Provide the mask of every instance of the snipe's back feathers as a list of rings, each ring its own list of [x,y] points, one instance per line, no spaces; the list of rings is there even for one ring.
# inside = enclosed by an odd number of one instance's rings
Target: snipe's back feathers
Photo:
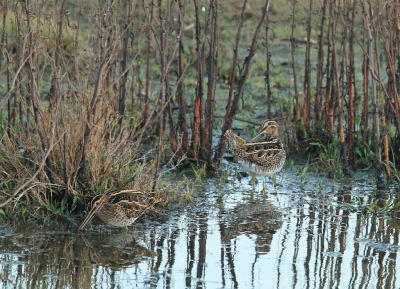
[[[83,229],[90,221],[96,215],[105,223],[115,226],[127,226],[133,223],[149,208],[154,205],[157,201],[151,194],[146,194],[140,191],[133,189],[118,188],[109,191],[103,195],[97,196],[92,200],[92,208],[85,219],[81,224],[80,229]]]
[[[248,143],[242,138],[236,135],[229,129],[225,134],[229,141],[230,148],[228,148],[238,163],[240,165],[248,172],[255,175],[268,176],[280,171],[285,163],[286,155],[283,145],[279,137],[279,130],[276,122],[271,120],[265,120],[260,129]],[[260,141],[254,141],[263,134],[265,135],[264,140]]]

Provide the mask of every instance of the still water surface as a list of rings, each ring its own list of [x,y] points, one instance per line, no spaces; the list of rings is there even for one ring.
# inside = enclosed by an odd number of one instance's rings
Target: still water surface
[[[21,228],[1,227],[0,247],[0,288],[400,288],[399,225],[399,219],[348,211],[349,206],[372,204],[371,192],[381,199],[382,207],[389,197],[396,198],[395,189],[384,192],[374,192],[368,180],[362,177],[345,186],[333,183],[329,179],[316,175],[303,179],[293,171],[287,170],[282,187],[275,189],[271,181],[266,180],[267,194],[254,191],[247,177],[240,181],[231,178],[227,187],[222,189],[210,179],[192,205],[179,212],[170,213],[157,222],[144,219],[134,227],[126,229],[105,228],[95,221],[91,229],[81,232],[74,227],[51,230],[47,227],[32,226]],[[262,184],[262,178],[256,190],[260,191]]]

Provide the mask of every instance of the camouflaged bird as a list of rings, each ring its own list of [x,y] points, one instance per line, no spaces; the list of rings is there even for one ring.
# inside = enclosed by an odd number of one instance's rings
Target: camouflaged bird
[[[83,229],[93,218],[96,215],[105,223],[115,226],[127,226],[133,223],[149,208],[155,204],[157,200],[145,193],[134,189],[117,188],[109,191],[104,194],[95,197],[92,202],[92,209],[82,223],[79,229]]]
[[[240,166],[242,166],[248,173],[261,176],[270,176],[280,171],[285,163],[286,155],[283,145],[279,137],[279,130],[276,122],[272,120],[265,120],[260,129],[248,143],[242,138],[236,135],[229,129],[225,134],[229,141],[230,146],[229,150],[232,154]],[[264,140],[260,141],[254,141],[263,134],[265,135]]]

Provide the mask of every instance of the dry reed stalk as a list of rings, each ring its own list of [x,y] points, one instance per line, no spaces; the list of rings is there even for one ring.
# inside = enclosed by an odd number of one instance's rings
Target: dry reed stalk
[[[202,39],[201,28],[200,16],[199,11],[199,4],[197,0],[193,0],[194,5],[195,9],[195,13],[196,33],[195,31],[197,57],[196,78],[197,79],[195,91],[195,97],[193,111],[192,143],[192,157],[197,160],[200,156],[200,151],[203,146],[204,148],[204,141],[203,130],[202,128],[204,124],[204,106],[203,97],[204,65],[205,61],[204,52],[205,50],[204,39]]]
[[[383,29],[381,24],[380,27],[380,34],[384,44],[388,65],[388,73],[389,79],[387,85],[387,92],[384,86],[381,82],[381,88],[385,93],[385,100],[382,100],[382,104],[384,103],[384,112],[382,115],[383,141],[382,139],[384,156],[384,162],[387,182],[390,180],[391,176],[389,152],[389,142],[387,128],[387,116],[393,115],[395,120],[396,125],[398,132],[399,124],[399,97],[396,85],[398,83],[397,79],[398,79],[396,71],[396,61],[395,48],[394,46],[396,37],[396,33],[398,33],[398,28],[395,22],[391,20],[391,15],[390,8],[386,4],[385,10],[387,25],[388,29]]]
[[[240,16],[240,21],[238,26],[238,30],[236,34],[236,39],[235,43],[233,59],[232,64],[232,68],[230,78],[230,83],[226,108],[225,118],[225,122],[227,121],[231,107],[232,107],[232,100],[233,90],[235,86],[236,70],[237,65],[238,61],[238,54],[241,32],[244,22],[244,13],[246,9],[247,1],[248,0],[244,0]],[[222,133],[225,133],[226,130],[232,128],[230,127],[226,127],[228,128],[223,127],[223,129]],[[268,39],[266,39],[266,42],[268,42]]]
[[[383,133],[383,138],[382,143],[383,141],[384,162],[387,182],[391,179],[390,160],[389,155],[389,143],[387,129],[386,114],[390,111],[389,106],[390,108],[389,101],[390,101],[387,97],[386,99],[385,112],[382,116],[382,126],[384,130]]]
[[[322,95],[323,93],[322,88],[324,69],[323,70],[324,58],[324,36],[325,26],[326,12],[327,0],[324,0],[322,7],[322,12],[319,32],[318,37],[318,55],[317,66],[316,87],[316,91],[314,105],[314,111],[315,123],[318,124],[318,130],[320,134],[322,130],[321,122],[322,104]],[[329,61],[326,62],[329,63]]]
[[[23,64],[21,61],[24,57],[25,53],[26,45],[28,41],[28,37],[25,36],[25,38],[22,42],[22,33],[19,32],[24,30],[22,28],[24,23],[21,23],[21,19],[23,19],[22,12],[17,8],[17,4],[13,8],[14,16],[15,14],[16,35],[16,69],[22,68]],[[17,84],[15,90],[13,90],[14,103],[12,106],[11,101],[8,104],[8,108],[10,112],[10,115],[8,119],[8,130],[11,131],[15,127],[17,119],[17,114],[18,106],[21,106],[20,99],[23,92],[23,87],[22,76],[19,72],[15,77]],[[32,58],[31,52],[27,58],[30,62],[31,56]]]
[[[343,171],[346,172],[347,170],[346,145],[345,140],[344,128],[343,103],[341,95],[343,94],[343,85],[341,86],[343,83],[344,67],[344,58],[340,63],[340,73],[339,70],[338,57],[335,37],[336,33],[338,15],[337,10],[336,1],[334,1],[334,14],[333,18],[332,47],[332,67],[334,70],[334,93],[333,97],[336,98],[333,100],[332,107],[335,106],[336,102],[338,117],[338,122],[339,138],[341,157],[343,164]],[[345,39],[346,35],[345,31],[346,27],[342,25],[342,29],[341,50],[341,55],[345,58]]]
[[[250,47],[248,56],[244,59],[244,66],[241,72],[241,74],[236,91],[234,95],[234,99],[231,108],[229,112],[229,116],[227,120],[224,124],[224,127],[231,128],[234,119],[236,114],[239,107],[239,102],[242,97],[244,89],[245,84],[248,77],[251,65],[251,61],[256,49],[256,45],[258,40],[257,37],[263,23],[265,22],[266,16],[268,13],[270,0],[266,0],[265,4],[262,10],[261,18],[256,28],[253,36],[251,45]],[[223,151],[218,149],[213,162],[219,163],[221,159],[215,158],[218,157],[222,157]],[[220,143],[224,141],[224,131],[220,137]],[[222,146],[219,147],[222,148]]]
[[[400,44],[400,30],[399,32],[400,24],[400,3],[397,1],[396,1],[394,7],[395,5],[394,9],[393,14],[394,12],[394,26],[396,33],[395,31],[394,45],[398,48],[396,49],[397,53],[395,56],[398,59],[397,64],[397,71],[400,71],[400,60],[399,62],[400,56],[400,48],[399,50]],[[400,87],[400,77],[397,78],[396,86],[399,87]],[[400,130],[400,126],[398,123],[398,127],[397,128],[399,132]]]
[[[34,57],[34,46],[36,46],[36,41],[33,36],[34,30],[32,24],[32,20],[30,16],[31,11],[30,2],[25,2],[25,10],[27,22],[28,34],[28,44],[27,51],[30,56],[28,63],[29,67],[28,74],[28,81],[29,85],[27,93],[32,101],[32,105],[34,113],[34,118],[37,131],[40,140],[40,144],[43,152],[46,152],[49,148],[49,132],[45,130],[45,124],[49,122],[49,120],[43,112],[40,98],[40,94],[37,90],[38,84],[36,83],[36,79],[34,75],[36,65]],[[51,157],[51,150],[45,162],[46,163],[45,170],[51,184],[54,184],[54,170],[53,165],[54,161]],[[53,86],[52,88],[51,100],[52,104],[51,111],[51,119],[54,120],[54,126],[55,124],[56,107],[57,97],[57,88]],[[59,75],[59,50],[55,55],[55,75],[53,79],[53,85],[58,81],[57,72]],[[19,120],[23,120],[21,116]]]
[[[355,103],[355,99],[354,92],[355,88],[354,73],[355,75],[354,67],[355,63],[354,52],[354,30],[355,29],[350,29],[349,46],[349,62],[347,76],[348,95],[347,132],[347,140],[350,164],[354,170],[356,167],[355,140],[355,108],[354,110]],[[356,7],[356,0],[353,0],[353,4],[352,8],[349,0],[348,7],[348,13],[352,12],[351,15],[351,19],[349,25],[352,28],[355,26],[355,20],[354,22]]]
[[[324,127],[329,133],[329,138],[332,139],[333,137],[333,128],[334,120],[332,96],[334,71],[332,50],[330,49],[331,45],[331,39],[333,32],[332,18],[333,16],[333,5],[329,5],[329,10],[327,34],[327,46],[329,47],[327,51],[326,64],[326,73],[325,96],[325,102],[324,111],[325,117],[324,119],[325,123]]]
[[[204,147],[201,148],[200,159],[210,164],[212,163],[212,148],[214,115],[215,101],[216,79],[217,62],[218,50],[217,51],[218,43],[218,0],[211,0],[210,3],[211,18],[209,47],[208,66],[207,98],[205,104],[205,118],[203,130],[203,135],[205,140]]]
[[[184,61],[185,63],[183,52],[183,38],[184,37],[180,37],[179,41],[179,45],[180,49],[178,51],[178,67],[177,71],[179,80],[177,86],[177,99],[179,107],[178,125],[182,134],[182,150],[184,154],[188,154],[189,150],[189,138],[188,127],[186,121],[186,104],[184,86],[183,80],[184,72]],[[180,0],[178,1],[179,7],[178,23],[179,35],[183,36],[183,28],[185,12],[184,1]]]
[[[149,104],[150,86],[149,88],[150,82],[150,63],[151,45],[152,27],[151,29],[153,17],[153,9],[154,5],[153,0],[152,0],[150,4],[150,8],[147,14],[146,12],[147,26],[147,38],[146,59],[146,69],[145,90],[145,105],[143,115],[143,123],[146,123],[150,117],[149,112]]]
[[[271,54],[269,50],[269,42],[268,38],[269,24],[269,18],[267,13],[266,17],[265,26],[266,26],[265,31],[265,40],[266,38],[265,45],[266,65],[265,80],[265,84],[267,91],[267,115],[270,120],[272,118],[271,109],[271,94],[272,96],[270,81],[270,72]]]
[[[396,48],[394,45],[394,39],[396,39],[396,33],[399,33],[400,26],[395,26],[394,22],[391,18],[391,13],[389,5],[385,5],[385,11],[387,24],[387,28],[385,30],[383,24],[379,26],[379,33],[383,42],[383,47],[384,47],[388,64],[388,89],[389,93],[386,93],[386,98],[391,99],[388,103],[393,113],[393,117],[397,128],[397,132],[400,133],[400,102],[399,95],[396,85],[397,87],[399,77],[397,75],[398,71],[396,71],[396,57],[395,52]]]
[[[162,149],[162,141],[164,137],[165,130],[164,119],[164,115],[166,115],[164,109],[164,101],[167,106],[172,102],[169,98],[168,84],[166,74],[161,79],[161,83],[160,93],[165,97],[161,97],[159,103],[159,119],[158,128],[159,132],[158,141],[158,151],[156,159],[156,165],[153,179],[152,192],[154,192],[156,188],[159,175],[159,170],[161,153]],[[167,53],[166,48],[166,37],[164,12],[162,9],[162,0],[158,0],[157,4],[158,6],[158,12],[160,27],[160,44],[161,66],[161,70],[163,71],[165,70]],[[175,131],[174,127],[172,122],[170,125],[170,130]]]
[[[56,142],[55,144],[51,143],[49,147],[49,149],[44,155],[36,170],[36,172],[26,181],[23,184],[16,188],[11,196],[0,204],[0,208],[5,206],[13,200],[18,196],[18,199],[22,197],[25,193],[26,194],[27,190],[26,190],[21,193],[19,192],[21,191],[27,186],[35,180],[37,176],[41,173],[44,166],[52,149],[55,146]],[[19,162],[16,162],[12,161],[10,165],[12,166]],[[11,152],[9,151],[11,150],[7,149],[7,153]]]
[[[141,129],[131,134],[131,139],[142,139],[144,135],[148,132],[148,127],[154,119],[159,119],[160,115],[164,114],[162,120],[161,126],[161,130],[165,135],[165,123],[166,115],[164,111],[168,106],[169,102],[172,101],[172,97],[176,92],[170,90],[168,83],[168,75],[170,71],[172,62],[174,61],[174,57],[170,57],[169,61],[165,61],[160,77],[160,85],[159,85],[157,97],[154,101],[154,103],[159,105],[154,105],[149,115],[153,116],[153,118],[149,118],[146,123],[142,123]],[[171,51],[170,55],[175,55],[179,47],[179,42],[177,42],[174,47]],[[166,55],[161,55],[162,59],[166,59]],[[178,35],[175,39],[179,39],[182,35]],[[162,47],[159,44],[160,52]],[[158,109],[158,113],[156,113],[157,107]],[[181,146],[176,149],[181,149]],[[139,146],[140,142],[136,145]]]
[[[310,93],[311,87],[311,62],[310,58],[311,40],[311,30],[312,8],[313,0],[309,0],[309,5],[308,16],[306,26],[307,35],[306,40],[306,48],[304,64],[305,66],[304,78],[303,87],[303,114],[304,126],[308,134],[310,130],[310,126],[311,116],[310,114],[311,110],[311,97]]]
[[[118,122],[119,126],[118,130],[121,131],[122,127],[122,120],[125,113],[125,109],[127,88],[126,87],[128,75],[129,70],[127,69],[128,65],[128,42],[130,38],[129,36],[131,32],[133,21],[131,16],[132,6],[129,1],[124,1],[123,7],[125,8],[123,17],[124,25],[122,29],[122,44],[120,52],[120,57],[121,61],[120,68],[120,76],[118,96],[118,110],[119,118]]]
[[[376,143],[375,150],[375,156],[374,167],[376,171],[376,176],[378,177],[381,167],[382,162],[381,159],[381,141],[379,125],[379,107],[377,93],[376,88],[377,84],[376,75],[376,41],[377,37],[374,22],[374,16],[369,14],[373,12],[373,5],[370,0],[363,0],[362,5],[369,8],[364,10],[369,12],[365,15],[365,19],[367,22],[367,34],[368,40],[369,62],[369,66],[371,75],[372,89],[372,96],[373,118],[373,139]]]
[[[168,34],[169,36],[169,27],[167,19],[171,12],[168,8],[166,13],[161,7],[163,0],[158,0],[159,8],[158,10],[159,20],[161,24],[160,36],[161,46],[161,60],[163,70],[167,65],[167,61],[169,41]],[[159,103],[159,112],[160,118],[159,131],[162,138],[166,137],[165,136],[166,130],[166,119],[167,115],[165,112],[165,107],[167,107],[169,103],[173,103],[173,94],[170,87],[168,74],[164,74],[161,81],[164,82],[164,88],[163,97]],[[177,47],[179,47],[179,40],[181,35],[180,33],[177,43]],[[175,130],[174,126],[170,129]],[[173,56],[169,58],[174,59]],[[161,139],[159,143],[161,145]],[[161,147],[158,148],[161,149]]]
[[[369,25],[367,18],[367,13],[365,5],[362,5],[363,15],[363,23],[364,27],[363,32],[363,48],[366,47],[367,50],[363,49],[364,52],[363,55],[363,102],[362,125],[362,139],[364,144],[368,143],[369,137],[368,123],[369,119],[369,86],[368,88],[369,82],[369,53],[368,36],[367,32],[368,30],[367,25]]]
[[[6,27],[7,20],[8,2],[9,1],[3,1],[2,6],[3,4],[3,15],[2,20],[3,18],[2,24],[2,28]],[[0,47],[7,47],[6,29],[3,29],[0,40]],[[2,71],[2,69],[4,54],[5,54],[3,49],[0,49],[0,71]]]
[[[240,16],[240,21],[238,26],[238,30],[236,36],[233,60],[230,78],[230,84],[227,103],[225,110],[224,124],[221,131],[221,137],[215,154],[214,159],[217,163],[222,157],[222,155],[225,149],[226,143],[227,142],[223,141],[225,132],[230,128],[231,130],[232,122],[228,122],[229,115],[232,107],[232,98],[233,90],[235,85],[236,69],[238,61],[238,54],[241,31],[243,26],[244,20],[244,13],[246,9],[247,1],[248,0],[244,0]],[[268,42],[268,39],[265,40]]]
[[[164,93],[164,98],[160,96],[159,107],[158,138],[156,164],[154,174],[152,189],[153,194],[155,192],[159,176],[160,166],[160,162],[162,147],[162,140],[164,139],[165,127],[165,116],[164,107],[168,106],[169,108],[169,117],[170,131],[172,146],[172,148],[175,152],[177,149],[177,137],[175,133],[175,129],[174,124],[172,118],[172,112],[171,108],[173,105],[170,96],[169,86],[168,82],[167,75],[161,78],[161,84],[160,93]],[[161,68],[163,72],[167,64],[166,61],[167,52],[166,43],[166,32],[164,11],[162,9],[162,0],[158,0],[157,4],[158,6],[158,15],[160,23],[161,28],[160,33],[160,46],[161,64]],[[166,88],[164,92],[162,92],[162,88]],[[164,106],[163,103],[165,102],[165,106]]]
[[[296,22],[296,5],[297,1],[293,1],[292,10],[292,16],[291,33],[291,37],[290,41],[291,45],[291,52],[292,68],[293,80],[294,84],[295,106],[295,114],[294,112],[296,124],[300,122],[301,114],[299,98],[298,94],[297,77],[296,65],[295,50],[296,45],[295,40],[295,35],[294,37],[295,32]]]
[[[98,61],[95,63],[96,76],[94,76],[94,89],[90,100],[85,100],[86,110],[84,111],[85,117],[85,131],[81,140],[82,154],[77,175],[79,183],[84,190],[88,188],[86,177],[88,172],[87,168],[90,157],[88,154],[88,150],[89,139],[92,132],[105,115],[114,114],[116,123],[120,123],[119,116],[120,109],[117,97],[119,97],[117,85],[125,73],[130,69],[131,65],[126,65],[124,70],[119,69],[121,73],[118,77],[117,73],[113,73],[114,78],[112,87],[114,91],[112,103],[108,102],[105,96],[108,90],[103,84],[106,73],[106,69],[110,68],[114,72],[118,71],[119,65],[114,59],[118,59],[118,48],[124,46],[119,44],[120,38],[119,36],[118,13],[110,13],[116,8],[107,2],[98,11],[98,17],[94,17],[94,25],[97,29],[97,33],[98,37],[94,39],[95,43],[94,48],[95,59]],[[117,137],[119,131],[118,125],[107,131],[103,137],[107,142],[110,137]],[[102,106],[105,101],[108,106]],[[112,136],[108,135],[112,132]],[[121,129],[121,123],[119,126]]]

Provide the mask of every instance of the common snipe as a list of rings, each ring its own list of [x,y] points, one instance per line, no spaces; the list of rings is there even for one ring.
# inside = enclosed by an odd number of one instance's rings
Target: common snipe
[[[270,176],[280,171],[285,163],[286,155],[283,145],[279,137],[279,133],[277,123],[272,120],[265,120],[260,129],[249,142],[236,135],[229,129],[225,134],[229,141],[230,146],[229,150],[233,155],[238,163],[240,165],[248,172],[255,175],[264,176]],[[264,140],[260,141],[254,141],[263,134],[265,134]]]
[[[132,189],[117,188],[109,191],[104,194],[95,197],[92,202],[92,209],[82,223],[79,229],[83,229],[92,219],[96,215],[105,223],[115,226],[127,226],[135,222],[146,210],[157,202],[154,198],[150,197],[142,192]]]

